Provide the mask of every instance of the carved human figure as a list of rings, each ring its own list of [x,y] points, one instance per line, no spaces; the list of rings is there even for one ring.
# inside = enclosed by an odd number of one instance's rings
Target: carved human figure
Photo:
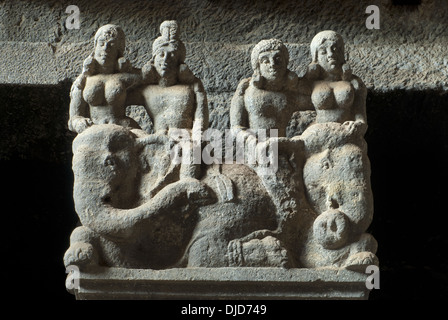
[[[185,63],[186,51],[183,43],[178,36],[180,32],[179,27],[176,21],[164,21],[160,27],[161,35],[153,42],[151,59],[142,69],[145,84],[132,91],[127,104],[135,104],[144,105],[153,123],[155,138],[161,139],[165,141],[170,138],[176,140],[192,140],[192,132],[196,132],[199,136],[207,129],[209,120],[206,94],[201,81],[191,71]],[[200,177],[200,165],[183,165],[181,169],[181,175],[188,177]],[[189,136],[185,137],[180,129],[188,130]]]
[[[306,210],[306,202],[304,196],[301,169],[303,159],[302,142],[297,139],[286,138],[286,132],[288,124],[294,112],[309,107],[304,102],[308,98],[304,95],[302,81],[294,72],[288,70],[289,54],[285,45],[278,39],[261,40],[253,49],[251,55],[251,62],[254,73],[251,78],[243,79],[238,86],[231,103],[230,115],[231,127],[237,140],[242,136],[246,147],[245,152],[249,153],[247,146],[257,144],[257,153],[261,150],[267,150],[272,161],[278,161],[277,169],[269,174],[264,174],[266,168],[262,165],[251,166],[259,175],[276,206],[278,225],[275,231],[261,230],[236,241],[248,241],[252,238],[259,238],[268,235],[276,235],[289,250],[293,252],[296,245],[299,226],[299,211]],[[264,130],[269,138],[264,141],[259,140],[257,134],[258,130]],[[278,138],[269,136],[269,132],[272,128],[278,131]],[[277,147],[278,155],[274,154]]]
[[[147,147],[147,139],[141,138],[129,129],[115,124],[102,124],[90,127],[77,136],[73,142],[74,204],[82,226],[76,228],[71,235],[70,246],[65,255],[64,262],[66,266],[73,264],[81,266],[95,265],[136,268],[164,268],[175,262],[182,254],[189,239],[188,235],[194,225],[191,214],[200,205],[207,204],[210,198],[208,188],[196,179],[186,179],[174,182],[166,186],[150,198],[140,197],[141,178],[146,174],[142,161],[148,157],[142,154],[143,148]],[[158,233],[159,225],[164,225],[162,234]],[[166,257],[166,252],[170,252],[170,256]]]
[[[213,164],[200,171],[198,165],[179,166],[173,162],[167,149],[176,130],[185,129],[190,136],[194,131],[202,132],[209,126],[206,96],[202,84],[185,65],[185,47],[178,37],[179,31],[176,21],[167,21],[161,24],[161,36],[154,41],[152,58],[144,67],[141,74],[132,70],[122,57],[125,37],[117,26],[104,26],[95,38],[95,52],[85,62],[83,72],[72,86],[69,127],[78,134],[73,143],[74,201],[82,226],[74,230],[64,260],[65,265],[122,267],[162,269],[172,267],[344,267],[359,271],[368,264],[377,264],[375,239],[365,232],[373,217],[373,200],[370,187],[370,167],[364,135],[366,128],[365,104],[366,90],[360,79],[352,75],[344,58],[342,37],[329,31],[318,34],[311,44],[313,60],[304,79],[287,69],[289,54],[283,43],[277,39],[264,40],[255,46],[251,58],[254,73],[252,77],[241,81],[231,103],[230,117],[233,133],[257,144],[256,151],[267,150],[269,157],[278,156],[276,171],[264,175],[265,164]],[[308,101],[313,103],[317,114],[316,121],[299,136],[286,138],[286,129],[293,112],[308,109]],[[144,105],[154,124],[154,134],[145,134],[133,120],[125,116],[124,107],[133,104]],[[277,130],[278,136],[268,136],[267,140],[260,139],[257,130]],[[307,86],[313,90],[306,96]],[[142,80],[144,84],[132,87]]]
[[[75,81],[72,86],[70,96],[71,97],[68,127],[72,131],[80,133],[88,127],[94,124],[98,124],[111,123],[133,128],[139,128],[136,121],[126,116],[126,107],[125,103],[128,89],[140,81],[142,77],[133,69],[128,60],[123,57],[125,49],[125,36],[123,30],[118,26],[109,24],[99,28],[95,35],[94,42],[94,50],[84,62],[83,68],[82,72]]]
[[[376,240],[365,232],[373,217],[373,199],[370,183],[370,164],[367,154],[367,145],[363,137],[367,128],[365,104],[366,96],[366,88],[359,78],[351,74],[350,69],[344,58],[344,45],[342,37],[334,31],[323,31],[316,35],[311,43],[312,61],[305,76],[311,83],[312,91],[311,98],[317,114],[316,123],[307,128],[300,137],[303,142],[307,159],[303,169],[303,175],[307,198],[318,215],[309,221],[309,236],[302,251],[301,263],[307,267],[335,266],[362,270],[366,265],[379,263],[375,254],[377,246]]]
[[[287,69],[289,61],[289,54],[285,45],[278,39],[261,40],[253,49],[251,55],[251,64],[254,72],[252,77],[244,79],[240,82],[234,95],[231,103],[230,116],[231,128],[234,130],[239,130],[256,132],[259,129],[265,130],[274,129],[278,130],[278,137],[286,137],[286,128],[290,120],[293,113],[298,110],[300,105],[299,99],[304,98],[299,93],[300,84],[298,76],[293,72]],[[253,133],[247,132],[248,135]]]
[[[340,123],[347,127],[347,130],[353,130],[355,125],[359,134],[364,135],[367,128],[366,117],[366,99],[367,91],[365,86],[360,78],[352,74],[350,66],[345,60],[344,45],[342,37],[337,33],[333,31],[322,31],[315,36],[312,41],[310,46],[311,48],[312,62],[309,66],[305,76],[311,83],[312,90],[311,99],[316,112],[316,123],[322,123],[333,122]]]

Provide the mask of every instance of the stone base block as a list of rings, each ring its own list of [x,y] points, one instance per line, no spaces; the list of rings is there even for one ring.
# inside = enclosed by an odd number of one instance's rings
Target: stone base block
[[[303,299],[307,300],[314,299],[328,300],[349,299],[364,300],[368,299],[369,291],[366,286],[367,274],[341,269],[291,269],[269,268],[195,268],[158,270],[142,269],[107,268],[96,268],[87,272],[82,271],[68,275],[75,282],[68,282],[68,287],[73,286],[72,292],[78,300],[125,299],[143,300],[148,299],[175,299],[182,300],[186,299],[235,300],[260,300],[267,299],[272,300]]]

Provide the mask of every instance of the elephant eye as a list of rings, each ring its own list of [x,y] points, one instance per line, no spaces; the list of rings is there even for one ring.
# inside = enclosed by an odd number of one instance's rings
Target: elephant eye
[[[330,230],[334,232],[337,231],[337,225],[335,220],[334,219],[331,223],[330,228]]]
[[[323,161],[322,164],[322,168],[327,169],[328,169],[332,166],[331,165],[329,161]]]
[[[116,163],[114,157],[109,155],[109,156],[106,157],[105,161],[104,165],[105,163],[105,166],[115,166]]]

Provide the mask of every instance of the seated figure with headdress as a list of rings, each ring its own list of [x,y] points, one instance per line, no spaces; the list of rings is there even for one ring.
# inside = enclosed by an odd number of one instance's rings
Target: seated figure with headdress
[[[185,46],[179,38],[179,28],[176,21],[164,21],[160,27],[160,36],[153,42],[152,51],[152,58],[142,67],[143,85],[134,90],[127,104],[135,104],[144,106],[153,123],[154,135],[148,138],[163,144],[168,144],[173,141],[187,140],[191,143],[193,131],[201,135],[203,131],[207,129],[209,120],[206,94],[201,81],[192,72],[185,63],[186,51]],[[173,167],[167,171],[181,168],[180,176],[198,178],[200,171],[200,163],[193,163],[191,158],[186,161],[182,160],[182,163],[189,162],[189,164]],[[187,137],[184,136],[187,131]]]

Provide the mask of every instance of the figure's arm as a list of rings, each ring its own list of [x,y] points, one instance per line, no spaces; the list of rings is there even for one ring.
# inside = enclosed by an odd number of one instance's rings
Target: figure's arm
[[[142,86],[134,86],[128,90],[126,97],[125,106],[138,105],[147,107],[146,106],[144,96],[142,92],[143,88]]]
[[[140,70],[137,70],[137,71],[125,73],[122,74],[121,80],[126,88],[127,89],[135,88],[135,87],[140,85],[143,84],[143,78],[142,74]]]
[[[353,110],[354,120],[356,121],[360,121],[364,123],[367,123],[366,109],[366,105],[367,89],[365,85],[360,78],[359,78],[355,76],[351,82],[355,90],[355,96],[353,104]]]
[[[250,78],[242,80],[239,84],[235,93],[231,101],[230,114],[230,125],[231,129],[238,131],[242,130],[246,130],[249,126],[248,119],[248,114],[246,108],[245,109],[244,96],[245,92],[248,87],[250,82]]]
[[[137,86],[143,82],[143,79],[141,73],[126,73],[122,79],[126,88],[129,89],[133,87]]]
[[[208,105],[206,93],[203,86],[201,80],[197,79],[193,86],[195,94],[196,100],[195,112],[193,120],[193,133],[198,132],[203,132],[208,129],[209,119]]]
[[[87,103],[84,99],[82,95],[82,90],[85,75],[80,75],[73,84],[71,88],[70,96],[71,100],[70,99],[69,119],[68,124],[69,130],[74,131],[72,132],[80,133],[93,124],[92,120],[88,117],[90,117]]]
[[[298,82],[298,108],[296,108],[300,111],[310,110],[315,111],[315,109],[313,105],[311,100],[312,88],[312,82],[308,80],[305,78],[300,78]]]
[[[201,80],[196,77],[185,63],[179,65],[178,79],[178,83],[186,85],[191,85],[193,89],[195,96],[195,102],[193,118],[193,127],[191,128],[193,133],[201,134],[208,129],[209,121],[209,116],[208,103],[206,93]]]
[[[120,78],[124,85],[127,90],[127,94],[126,99],[125,106],[136,105],[143,105],[144,103],[141,86],[143,83],[144,73],[143,75],[143,70],[133,67],[129,61],[122,56],[118,61],[120,71],[122,76]]]
[[[149,119],[149,121],[148,122],[153,124],[154,126],[154,120],[153,115],[151,112],[150,107],[147,102],[148,102],[145,98],[144,91],[146,87],[145,85],[138,85],[129,89],[126,96],[125,107],[132,106],[143,106]]]
[[[367,93],[367,89],[361,79],[353,75],[353,79],[351,82],[355,90],[355,97],[353,103],[353,107],[352,111],[353,113],[353,119],[359,133],[362,136],[366,133],[367,129],[366,101]]]
[[[257,138],[254,133],[250,130],[249,125],[249,119],[247,110],[245,105],[244,98],[245,93],[251,82],[253,78],[247,78],[242,80],[239,84],[235,93],[231,101],[230,114],[230,124],[231,134],[236,141],[237,149],[242,143],[243,148],[249,148],[253,145],[257,143]]]
[[[132,66],[131,62],[127,59],[121,56],[118,60],[118,71],[121,75],[120,79],[124,86],[128,89],[134,86],[142,83],[143,79],[142,70],[139,69]]]

